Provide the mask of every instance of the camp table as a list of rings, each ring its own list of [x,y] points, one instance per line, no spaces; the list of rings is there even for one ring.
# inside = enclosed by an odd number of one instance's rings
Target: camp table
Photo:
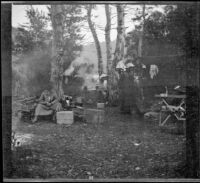
[[[186,111],[185,102],[186,95],[182,95],[166,94],[158,94],[160,95],[155,95],[155,97],[163,99],[162,100],[162,104],[159,116],[159,126],[164,126],[170,117],[174,116],[178,121],[185,121],[185,115]],[[180,99],[180,101],[178,105],[170,105],[167,99],[170,99],[168,98],[175,99]],[[162,114],[167,114],[166,119],[165,117],[163,121],[162,119]]]

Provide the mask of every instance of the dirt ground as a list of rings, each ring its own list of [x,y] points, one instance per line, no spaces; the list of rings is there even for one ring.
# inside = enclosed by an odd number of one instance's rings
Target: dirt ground
[[[79,121],[75,122],[70,126],[55,124],[50,121],[41,121],[35,124],[31,124],[26,122],[17,122],[17,118],[13,118],[13,124],[16,128],[16,133],[24,135],[24,141],[13,153],[13,178],[58,178],[81,179],[112,179],[119,178],[123,179],[142,178],[184,178],[185,142],[185,138],[183,134],[176,134],[169,131],[161,130],[158,125],[157,121],[144,120],[142,117],[135,114],[131,115],[125,115],[118,112],[119,108],[106,108],[106,119],[104,123],[97,125],[89,124]]]

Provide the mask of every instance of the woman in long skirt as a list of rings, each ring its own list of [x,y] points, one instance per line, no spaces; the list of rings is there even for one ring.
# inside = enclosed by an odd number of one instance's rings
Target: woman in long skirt
[[[41,95],[39,99],[39,102],[35,110],[35,114],[34,118],[32,122],[34,123],[37,122],[38,118],[38,116],[44,116],[53,115],[55,121],[55,113],[56,111],[60,111],[62,109],[61,105],[58,101],[55,94],[52,91],[51,93],[47,90],[45,90]]]

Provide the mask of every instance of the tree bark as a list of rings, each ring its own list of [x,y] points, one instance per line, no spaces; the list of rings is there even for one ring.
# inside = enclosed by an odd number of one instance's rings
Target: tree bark
[[[106,4],[105,7],[106,17],[107,23],[105,29],[105,36],[106,46],[107,62],[107,71],[108,79],[107,88],[109,95],[109,103],[112,103],[113,97],[112,93],[114,92],[112,90],[113,86],[112,86],[114,82],[114,74],[113,76],[115,69],[113,66],[112,55],[111,41],[110,37],[111,25],[111,14],[110,9],[108,4]]]
[[[58,98],[60,98],[63,94],[63,85],[62,87],[63,79],[63,71],[64,73],[63,66],[63,43],[64,23],[64,18],[63,5],[51,5],[50,11],[51,15],[51,19],[53,31],[53,39],[52,52],[51,71],[51,76],[50,80],[51,80],[53,86],[53,90],[54,90]]]
[[[124,53],[125,39],[125,35],[124,18],[124,5],[119,4],[116,8],[117,8],[117,25],[118,23],[117,32],[117,38],[115,51],[114,56],[114,67],[116,67],[117,63],[124,58]]]
[[[118,84],[118,74],[115,69],[118,62],[123,59],[124,55],[125,38],[124,23],[124,5],[118,5],[116,6],[117,10],[117,20],[118,24],[117,31],[117,38],[115,51],[114,55],[114,59],[112,60],[111,69],[109,75],[108,88],[109,86],[109,103],[112,105],[116,105],[118,100],[119,89]]]
[[[138,49],[138,56],[141,57],[142,57],[143,53],[143,46],[144,32],[145,17],[145,3],[142,8],[142,16],[143,20],[142,23],[142,27],[141,34],[139,34],[139,38]]]
[[[106,17],[107,23],[105,29],[105,37],[106,45],[107,61],[107,74],[110,75],[112,68],[112,54],[111,41],[110,37],[111,25],[111,16],[110,9],[108,4],[106,4],[105,7]]]
[[[90,29],[93,36],[97,52],[98,62],[98,69],[99,77],[103,72],[103,62],[101,50],[100,44],[98,39],[97,34],[95,29],[94,24],[91,19],[92,5],[89,5],[88,9],[87,10],[87,18],[89,26]]]
[[[143,53],[144,49],[143,51],[144,34],[144,30],[145,16],[145,3],[142,7],[142,20],[143,18],[142,24],[142,28],[138,35],[139,38],[138,43],[138,57],[142,57]],[[139,111],[143,113],[144,111],[144,94],[142,84],[142,79],[140,76],[139,81],[139,83],[137,87],[138,87],[138,94],[137,98],[136,102],[137,100],[136,104],[139,110]],[[142,70],[141,71],[142,73]]]

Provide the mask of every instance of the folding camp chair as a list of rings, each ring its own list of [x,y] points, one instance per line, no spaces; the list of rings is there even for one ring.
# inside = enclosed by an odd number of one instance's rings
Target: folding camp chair
[[[185,121],[186,117],[185,119],[186,108],[185,101],[186,96],[184,95],[164,95],[160,94],[162,95],[156,95],[154,96],[162,99],[162,105],[160,110],[159,119],[159,126],[164,126],[171,117],[173,116],[179,121]],[[181,99],[180,100],[179,104],[175,105],[170,105],[167,101],[168,98],[179,99]],[[162,117],[165,115],[168,115],[163,119]]]

